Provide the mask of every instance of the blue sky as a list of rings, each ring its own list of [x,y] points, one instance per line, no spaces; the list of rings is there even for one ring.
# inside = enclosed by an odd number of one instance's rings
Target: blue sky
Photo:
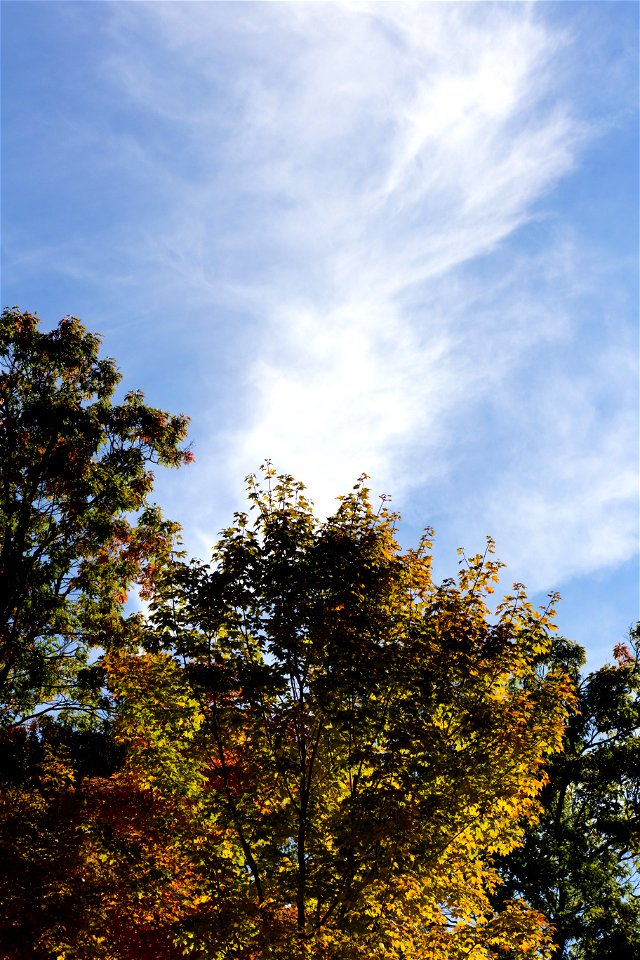
[[[142,387],[151,403],[191,415],[195,465],[157,480],[157,500],[183,525],[189,552],[203,557],[243,500],[243,478],[266,458],[305,482],[320,511],[328,511],[363,471],[405,516],[400,538],[410,544],[426,524],[436,528],[436,572],[443,577],[455,571],[458,545],[474,553],[491,533],[509,581],[524,581],[539,603],[551,589],[560,591],[559,628],[588,648],[592,664],[602,663],[638,616],[638,6],[634,3],[413,3],[2,2],[2,302],[36,312],[49,324],[70,312],[104,335],[104,352],[117,358],[127,388]]]

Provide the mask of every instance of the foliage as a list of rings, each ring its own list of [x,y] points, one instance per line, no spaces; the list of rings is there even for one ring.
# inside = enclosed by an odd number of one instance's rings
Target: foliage
[[[546,766],[560,750],[574,686],[552,642],[553,605],[534,611],[520,584],[492,609],[489,604],[500,569],[490,540],[483,555],[461,558],[459,575],[438,585],[431,579],[431,531],[412,549],[402,551],[394,535],[398,518],[383,504],[375,511],[362,478],[329,519],[317,519],[301,484],[266,467],[263,481],[249,478],[250,509],[223,532],[211,566],[171,559],[175,529],[149,501],[155,463],[177,466],[191,457],[181,446],[187,421],[147,406],[139,392],[114,401],[119,376],[113,361],[99,357],[99,340],[72,317],[45,333],[30,314],[6,309],[0,329],[3,356],[0,383],[0,765],[0,951],[11,960],[167,960],[188,955],[204,960],[424,960],[548,958],[552,933],[538,901],[503,883],[497,866],[520,842],[537,817]],[[133,584],[151,602],[152,620],[125,615],[126,594]],[[109,704],[101,726],[83,722]],[[632,677],[631,658],[610,675]]]
[[[547,758],[560,749],[571,685],[561,669],[538,673],[535,664],[549,651],[552,610],[534,611],[519,584],[491,613],[487,604],[501,565],[493,559],[491,541],[485,554],[462,560],[458,578],[436,586],[431,578],[430,531],[415,550],[401,551],[395,538],[396,517],[383,506],[375,512],[362,480],[327,521],[317,521],[301,485],[266,468],[266,486],[249,481],[253,515],[237,514],[234,525],[223,532],[212,566],[176,564],[170,576],[160,580],[154,603],[155,650],[164,649],[182,664],[203,719],[192,745],[207,777],[206,808],[242,860],[257,913],[255,933],[242,952],[216,944],[220,957],[433,958],[548,956],[545,918],[518,899],[495,912],[488,898],[500,880],[492,862],[519,843],[525,822],[535,816]]]
[[[238,859],[197,796],[202,783],[197,760],[188,750],[201,723],[201,715],[173,661],[165,656],[138,656],[121,652],[106,656],[107,683],[120,705],[114,740],[124,752],[109,776],[106,764],[81,763],[77,740],[49,717],[12,731],[24,749],[40,756],[39,766],[4,790],[0,807],[0,896],[4,908],[0,920],[0,954],[12,960],[176,960],[187,953],[204,926],[210,939],[241,945],[247,921]]]
[[[87,666],[89,649],[109,646],[140,626],[135,617],[124,617],[124,603],[131,583],[144,592],[150,589],[156,565],[168,554],[175,529],[149,501],[154,464],[177,466],[192,456],[179,446],[185,435],[187,419],[147,406],[140,392],[128,393],[121,404],[112,399],[120,377],[113,360],[99,358],[100,337],[88,332],[76,318],[66,317],[50,332],[40,331],[38,318],[15,309],[2,312],[0,331],[1,366],[0,379],[0,727],[27,721],[36,710],[94,709],[99,703],[100,675]]]
[[[610,960],[640,958],[640,753],[640,666],[638,656],[639,624],[631,635],[631,643],[615,646],[616,665],[606,665],[580,679],[578,671],[583,661],[582,650],[565,642],[555,647],[552,658],[573,671],[577,682],[578,710],[569,720],[564,753],[555,756],[550,767],[550,781],[543,793],[544,812],[539,824],[528,830],[524,846],[507,857],[502,868],[505,896],[521,895],[546,914],[555,928],[556,956],[568,960]]]

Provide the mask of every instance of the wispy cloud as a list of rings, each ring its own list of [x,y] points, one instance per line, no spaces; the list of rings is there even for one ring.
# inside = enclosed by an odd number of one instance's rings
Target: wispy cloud
[[[401,501],[426,502],[464,539],[491,530],[520,573],[538,587],[626,559],[633,552],[634,417],[626,343],[611,349],[612,333],[595,323],[584,302],[593,279],[589,246],[567,224],[544,222],[553,189],[580,164],[583,149],[599,134],[598,123],[562,79],[578,56],[573,36],[545,17],[545,5],[404,3],[256,4],[157,3],[112,5],[105,75],[128,107],[152,119],[148,136],[101,131],[106,153],[135,181],[152,181],[156,205],[129,228],[121,248],[141,270],[158,303],[181,300],[200,351],[210,351],[210,367],[228,402],[199,382],[195,428],[200,464],[189,482],[201,489],[231,487],[266,456],[305,481],[323,510],[364,470]],[[208,541],[225,518],[202,510],[200,496],[196,510],[181,513],[188,527]],[[576,345],[586,337],[598,362],[584,365]],[[605,281],[589,292],[594,305],[605,302]],[[599,397],[595,384],[609,385]]]

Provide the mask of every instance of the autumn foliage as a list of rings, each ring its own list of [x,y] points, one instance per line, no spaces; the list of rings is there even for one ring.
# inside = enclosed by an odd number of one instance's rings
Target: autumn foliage
[[[197,563],[174,567],[158,588],[153,618],[157,646],[179,662],[203,718],[192,749],[201,753],[216,822],[240,853],[261,918],[250,955],[329,957],[441,957],[544,954],[548,931],[543,917],[516,900],[496,914],[488,897],[500,880],[492,862],[520,842],[525,822],[538,814],[537,796],[546,779],[544,760],[559,750],[573,688],[562,670],[536,669],[550,644],[552,610],[534,611],[519,585],[490,612],[488,604],[500,571],[490,541],[484,554],[462,559],[458,578],[436,586],[431,577],[431,533],[414,550],[402,551],[395,538],[396,517],[384,507],[374,510],[362,480],[327,521],[316,520],[301,485],[266,468],[265,485],[250,480],[251,514],[240,514],[222,537],[210,567]]]
[[[3,549],[0,575],[7,586],[1,645],[0,828],[0,954],[11,960],[171,960],[185,955],[204,960],[519,960],[551,957],[554,931],[538,900],[505,880],[505,862],[546,819],[541,801],[552,789],[548,771],[559,765],[568,719],[576,716],[576,677],[553,639],[554,596],[545,610],[532,607],[521,584],[495,600],[501,571],[490,540],[480,555],[461,555],[458,576],[437,584],[432,577],[432,533],[428,530],[414,549],[402,549],[396,536],[400,518],[382,503],[374,507],[363,476],[328,519],[317,518],[301,484],[266,467],[248,482],[249,507],[222,533],[210,564],[185,561],[175,550],[175,528],[148,502],[153,462],[176,466],[190,457],[180,446],[187,421],[147,407],[137,392],[114,404],[115,366],[98,358],[99,341],[71,318],[46,335],[32,316],[7,310],[3,316]],[[151,603],[148,617],[128,615],[124,598],[133,583]]]

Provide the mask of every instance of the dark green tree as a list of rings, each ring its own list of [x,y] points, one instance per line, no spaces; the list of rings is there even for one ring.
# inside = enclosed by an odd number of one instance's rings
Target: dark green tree
[[[618,644],[614,651],[616,665],[607,665],[581,678],[580,669],[585,660],[582,648],[562,640],[556,643],[552,661],[563,664],[575,677],[578,695],[577,712],[570,717],[565,739],[565,751],[553,758],[549,771],[550,781],[542,795],[544,812],[538,825],[528,829],[524,846],[510,854],[503,862],[503,898],[520,895],[543,912],[554,926],[558,959],[572,960],[638,960],[640,956],[640,666],[638,660],[639,624],[631,634],[630,644]]]
[[[155,568],[170,551],[175,525],[163,519],[159,510],[148,501],[153,481],[152,464],[176,466],[192,457],[182,446],[188,420],[145,405],[141,392],[131,392],[118,404],[113,396],[120,379],[114,360],[99,357],[100,338],[72,317],[65,317],[52,331],[41,331],[39,318],[14,308],[2,312],[0,339],[0,726],[10,727],[46,710],[62,715],[68,709],[95,708],[101,683],[98,671],[88,666],[89,651],[108,647],[136,627],[136,618],[123,615],[128,590],[133,583],[143,592],[149,588]]]

